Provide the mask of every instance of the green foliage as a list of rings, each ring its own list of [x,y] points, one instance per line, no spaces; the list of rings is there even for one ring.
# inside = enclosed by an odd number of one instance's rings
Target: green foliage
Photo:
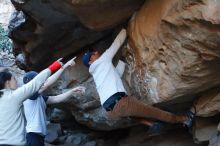
[[[12,42],[10,40],[8,36],[8,34],[0,25],[0,49],[4,51],[5,52],[11,53],[12,51]]]

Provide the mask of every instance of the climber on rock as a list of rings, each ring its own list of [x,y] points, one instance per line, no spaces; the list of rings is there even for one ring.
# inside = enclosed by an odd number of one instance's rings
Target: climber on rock
[[[124,87],[121,79],[115,67],[113,66],[112,61],[113,58],[126,38],[126,30],[122,29],[114,41],[108,49],[102,54],[98,49],[94,49],[92,52],[88,52],[84,54],[83,58],[83,62],[85,66],[89,67],[89,71],[92,75],[100,98],[101,103],[107,112],[110,118],[123,117],[132,117],[140,119],[140,122],[146,121],[147,125],[153,125],[150,121],[144,119],[151,119],[158,120],[170,123],[181,123],[189,127],[190,127],[192,123],[192,119],[194,116],[194,112],[190,111],[185,115],[176,115],[171,113],[152,106],[150,105],[146,105],[142,102],[134,98],[128,96]]]
[[[42,93],[49,87],[54,84],[66,69],[70,66],[74,66],[75,64],[74,58],[73,58],[65,64],[54,74],[46,80],[46,81],[40,89],[35,94],[31,96],[23,103],[24,107],[24,110],[27,123],[26,125],[26,129],[27,135],[26,133],[27,146],[44,146],[44,138],[46,134],[46,104],[53,104],[63,102],[72,97],[72,94],[77,92],[80,93],[84,93],[85,91],[85,87],[79,86],[59,95],[53,96],[44,96]],[[31,72],[27,72],[23,78],[23,82],[26,84],[37,76],[37,73],[33,71],[29,71]]]
[[[5,145],[10,146],[17,145],[22,146],[26,145],[25,134],[25,119],[23,113],[23,102],[35,93],[37,92],[47,79],[52,73],[57,71],[62,65],[61,61],[56,61],[46,69],[42,71],[36,76],[34,80],[30,81],[29,83],[18,88],[17,85],[17,81],[15,78],[9,71],[5,70],[1,70],[0,75],[0,145]]]

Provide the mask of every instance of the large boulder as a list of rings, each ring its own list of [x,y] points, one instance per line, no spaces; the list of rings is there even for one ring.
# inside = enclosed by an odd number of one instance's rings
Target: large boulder
[[[220,25],[219,12],[220,5],[219,1],[207,0],[171,0],[159,0],[155,1],[147,1],[129,23],[129,42],[127,59],[130,66],[128,73],[128,82],[135,92],[141,99],[151,103],[156,103],[171,100],[179,97],[183,100],[191,100],[194,95],[211,88],[219,85],[220,83],[219,73],[220,61],[220,53],[219,49],[220,45]]]
[[[54,60],[60,57],[66,57],[73,54],[73,55],[92,44],[98,41],[104,37],[111,34],[113,29],[119,25],[125,23],[132,14],[140,7],[144,0],[139,0],[135,1],[129,0],[122,0],[120,1],[116,0],[112,1],[102,0],[88,0],[84,1],[72,0],[64,0],[66,1],[58,0],[49,1],[33,0],[25,0],[22,2],[15,0],[11,0],[17,10],[23,11],[26,15],[26,22],[11,31],[10,36],[14,42],[14,51],[16,55],[22,52],[25,54],[26,64],[29,69],[41,70]]]

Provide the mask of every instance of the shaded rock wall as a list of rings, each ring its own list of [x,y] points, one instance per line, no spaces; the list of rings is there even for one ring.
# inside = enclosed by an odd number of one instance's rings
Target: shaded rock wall
[[[197,113],[198,116],[207,117],[213,116],[219,113],[220,109],[220,103],[219,105],[220,97],[220,88],[218,87],[213,89],[212,89],[204,93],[196,100],[194,104],[196,105],[196,108],[198,112]]]
[[[138,9],[144,0],[132,1],[133,0],[111,1],[95,1],[87,0],[89,1],[53,0],[48,0],[44,1],[38,0],[27,0],[22,3],[12,0],[13,3],[18,10],[22,10],[25,14],[26,18],[26,22],[13,30],[10,35],[14,42],[14,50],[16,55],[22,52],[25,54],[26,64],[29,69],[41,70],[54,60],[60,57],[65,57],[76,53],[90,45],[98,41],[104,37],[111,34],[113,28],[127,21],[134,11]]]

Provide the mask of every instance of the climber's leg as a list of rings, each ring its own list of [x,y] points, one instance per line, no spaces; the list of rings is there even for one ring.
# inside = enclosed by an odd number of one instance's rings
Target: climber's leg
[[[173,123],[184,123],[187,119],[187,117],[183,115],[176,115],[166,111],[164,111],[158,108],[154,107],[150,105],[146,105],[143,103],[134,98],[130,97],[122,97],[115,105],[113,109],[113,110],[108,112],[109,116],[114,117],[134,117],[151,118],[166,122]]]

